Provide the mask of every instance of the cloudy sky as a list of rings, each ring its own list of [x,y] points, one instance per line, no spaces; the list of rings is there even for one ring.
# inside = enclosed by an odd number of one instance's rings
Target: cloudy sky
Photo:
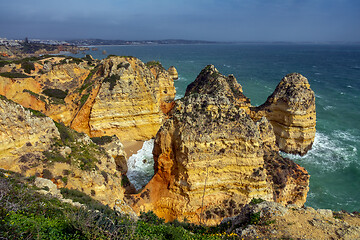
[[[360,0],[100,0],[0,0],[0,37],[15,38],[69,39],[90,38],[136,40],[181,39],[225,41],[360,41]]]

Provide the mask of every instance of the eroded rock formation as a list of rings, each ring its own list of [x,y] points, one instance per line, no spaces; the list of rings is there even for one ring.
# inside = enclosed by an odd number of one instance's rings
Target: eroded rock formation
[[[234,215],[242,205],[247,203],[253,198],[260,198],[285,204],[294,204],[301,206],[305,203],[308,190],[309,176],[306,170],[288,159],[281,157],[274,132],[273,127],[265,117],[257,119],[249,117],[254,115],[251,111],[250,101],[243,94],[240,86],[233,76],[226,77],[222,75],[212,66],[207,66],[199,75],[195,81],[188,86],[185,97],[177,101],[167,120],[156,135],[154,148],[155,174],[153,178],[141,193],[127,197],[127,200],[137,212],[152,210],[159,216],[169,220],[185,218],[194,223],[216,224],[220,222],[222,218]]]
[[[0,94],[24,106],[40,111],[55,120],[63,123],[80,132],[87,133],[90,137],[109,135],[117,135],[122,141],[129,140],[147,140],[156,134],[166,114],[172,106],[175,95],[175,90],[172,79],[167,71],[163,67],[147,66],[138,59],[131,57],[108,57],[102,61],[94,60],[90,56],[82,59],[59,57],[40,58],[35,61],[22,60],[22,62],[9,63],[0,69],[7,74],[0,78]]]
[[[201,72],[197,77],[194,82],[188,85],[185,95],[186,96],[193,94],[206,94],[210,95],[223,96],[229,99],[231,103],[239,106],[247,110],[250,106],[250,101],[243,93],[241,85],[237,82],[236,78],[232,75],[227,76],[223,76],[213,65],[207,65]]]
[[[167,70],[170,76],[173,80],[177,80],[178,78],[178,74],[177,70],[174,66],[170,66],[172,67],[168,67],[170,68]]]
[[[124,58],[120,57],[110,57],[103,62],[99,69],[104,79],[91,110],[89,122],[91,136],[113,135],[116,134],[122,141],[129,140],[146,140],[152,138],[161,126],[164,116],[160,106],[165,102],[174,100],[175,90],[172,81],[169,76],[161,71],[154,71],[157,77],[139,60],[135,58],[129,57]]]
[[[268,97],[267,101],[262,105],[253,109],[256,116],[266,116],[272,125],[276,136],[276,141],[281,151],[289,153],[304,155],[311,148],[314,141],[316,129],[315,93],[311,89],[307,79],[299,73],[293,73],[284,77],[278,85],[272,95]]]
[[[32,112],[13,102],[1,97],[0,102],[0,168],[20,173],[26,176],[38,176],[49,179],[59,187],[64,187],[81,191],[106,204],[114,206],[117,199],[122,199],[125,191],[122,187],[121,182],[121,173],[118,171],[115,159],[104,151],[104,150],[93,143],[87,135],[78,133],[68,128],[61,124],[55,123],[48,117],[38,112]]]

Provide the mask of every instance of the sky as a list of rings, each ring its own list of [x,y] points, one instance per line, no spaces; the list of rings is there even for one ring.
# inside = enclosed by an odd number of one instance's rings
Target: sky
[[[360,0],[124,0],[4,0],[0,0],[0,36],[12,39],[36,38],[43,39],[57,39],[61,40],[94,38],[105,39],[138,40],[185,39],[192,40],[229,41],[292,41],[296,42],[309,41],[316,42],[333,41],[360,42]]]

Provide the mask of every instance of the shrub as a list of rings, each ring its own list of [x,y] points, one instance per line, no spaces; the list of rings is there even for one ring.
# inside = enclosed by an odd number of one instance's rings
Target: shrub
[[[163,224],[165,221],[164,219],[160,218],[152,211],[147,211],[149,212],[141,212],[140,215],[140,219],[144,222],[157,225]]]
[[[24,70],[24,72],[30,74],[32,70],[35,70],[35,67],[33,62],[27,61],[23,61],[21,64],[21,66]]]
[[[74,140],[74,138],[71,132],[72,131],[68,129],[63,123],[59,123],[54,121],[55,124],[60,134],[60,137],[63,143],[69,142],[73,142]]]
[[[8,78],[27,78],[32,77],[27,75],[26,75],[22,73],[14,72],[3,72],[5,73],[0,73],[0,76]]]
[[[81,97],[80,102],[80,106],[83,106],[89,97],[90,94],[88,93],[86,94],[85,94]]]
[[[150,61],[146,63],[146,66],[150,68],[151,67],[159,67],[160,69],[164,69],[164,68],[160,62],[158,61]]]
[[[50,97],[55,98],[56,98],[64,100],[66,97],[67,96],[67,92],[64,91],[60,89],[44,89],[42,93]]]
[[[120,76],[118,75],[113,75],[109,76],[102,81],[105,82],[109,82],[110,84],[109,90],[112,91],[116,84],[117,80],[121,79],[120,78]]]
[[[112,136],[103,136],[99,137],[94,137],[90,139],[95,143],[99,145],[104,145],[111,142],[112,140]]]
[[[260,198],[254,198],[250,201],[250,205],[255,205],[263,202],[266,201]]]

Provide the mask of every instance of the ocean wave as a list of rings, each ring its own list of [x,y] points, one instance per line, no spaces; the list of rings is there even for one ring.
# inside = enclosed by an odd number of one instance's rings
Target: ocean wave
[[[336,107],[329,105],[322,108],[327,111],[330,110],[334,109]]]
[[[154,146],[154,141],[153,139],[145,141],[141,149],[137,153],[132,155],[128,160],[127,165],[128,166],[127,177],[137,190],[141,189],[143,187],[150,181],[154,174],[154,163],[152,151]]]
[[[358,150],[356,146],[356,142],[360,139],[348,132],[341,132],[337,130],[328,135],[317,131],[315,138],[314,143],[311,150],[304,156],[299,156],[290,154],[282,153],[283,156],[287,157],[296,161],[301,165],[311,166],[312,169],[317,169],[321,172],[332,172],[349,167],[351,163],[360,164],[357,160],[358,158]]]

